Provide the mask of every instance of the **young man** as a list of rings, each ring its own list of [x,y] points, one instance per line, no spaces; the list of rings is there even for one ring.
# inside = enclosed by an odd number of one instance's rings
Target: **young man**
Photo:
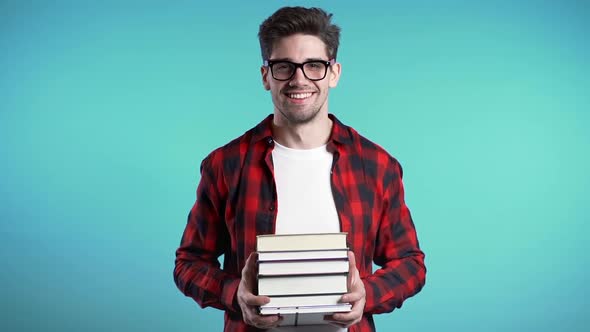
[[[279,323],[279,316],[258,316],[256,308],[270,299],[253,294],[256,277],[255,248],[257,234],[347,232],[350,249],[349,291],[341,300],[353,304],[351,312],[334,314],[325,318],[332,324],[315,327],[303,327],[296,331],[375,331],[372,314],[388,312],[400,307],[405,299],[419,292],[425,281],[424,255],[419,246],[413,222],[404,200],[401,166],[392,156],[328,113],[329,88],[337,87],[342,65],[336,61],[340,29],[330,22],[331,15],[318,8],[285,7],[279,10],[261,24],[259,34],[264,64],[261,69],[263,87],[271,93],[275,111],[253,129],[208,155],[201,164],[201,180],[197,190],[197,201],[190,212],[187,225],[176,255],[174,278],[177,285],[184,294],[193,298],[203,307],[212,306],[225,311],[225,331],[258,331],[262,329],[287,330],[283,328],[274,329]],[[224,254],[224,267],[220,268],[218,257]],[[372,262],[382,267],[372,272]]]

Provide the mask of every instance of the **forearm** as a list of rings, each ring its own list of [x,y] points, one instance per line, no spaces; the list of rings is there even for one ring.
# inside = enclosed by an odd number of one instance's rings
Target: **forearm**
[[[202,307],[209,306],[224,310],[235,311],[239,311],[239,307],[235,301],[235,297],[240,277],[226,272],[219,268],[219,263],[216,258],[212,260],[208,255],[201,255],[187,251],[184,247],[177,249],[174,273],[174,279],[177,286],[183,294],[192,298]]]
[[[238,307],[233,303],[239,280],[238,271],[221,269],[218,257],[227,251],[228,241],[228,235],[223,223],[219,222],[206,208],[211,205],[204,194],[201,200],[196,202],[189,215],[187,225],[183,234],[180,245],[176,252],[176,256],[174,272],[174,279],[177,286],[183,294],[192,298],[202,307],[210,306],[224,310],[237,311]]]
[[[390,261],[384,266],[371,275],[362,279],[365,286],[366,294],[366,299],[365,312],[371,314],[390,312],[396,308],[400,308],[405,300],[419,292],[425,284],[426,269],[424,263],[424,254],[419,249],[407,256],[400,259]]]

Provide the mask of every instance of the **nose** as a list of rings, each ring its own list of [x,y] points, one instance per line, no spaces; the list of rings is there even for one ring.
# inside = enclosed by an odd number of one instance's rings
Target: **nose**
[[[296,68],[292,78],[291,79],[289,83],[289,85],[293,86],[296,85],[302,85],[306,83],[307,79],[304,74],[303,72],[303,68]]]

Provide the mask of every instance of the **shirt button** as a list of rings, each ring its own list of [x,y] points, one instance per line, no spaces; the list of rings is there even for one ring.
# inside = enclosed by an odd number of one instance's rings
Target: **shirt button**
[[[271,211],[275,210],[274,209],[274,206],[270,206],[269,209]]]
[[[267,145],[272,145],[273,143],[273,139],[272,138],[268,138],[267,143],[269,144]]]

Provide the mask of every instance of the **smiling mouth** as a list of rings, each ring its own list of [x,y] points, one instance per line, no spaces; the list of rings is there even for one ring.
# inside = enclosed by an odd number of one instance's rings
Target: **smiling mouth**
[[[308,98],[312,96],[313,92],[307,92],[303,93],[285,93],[285,95],[291,99],[304,99]]]

